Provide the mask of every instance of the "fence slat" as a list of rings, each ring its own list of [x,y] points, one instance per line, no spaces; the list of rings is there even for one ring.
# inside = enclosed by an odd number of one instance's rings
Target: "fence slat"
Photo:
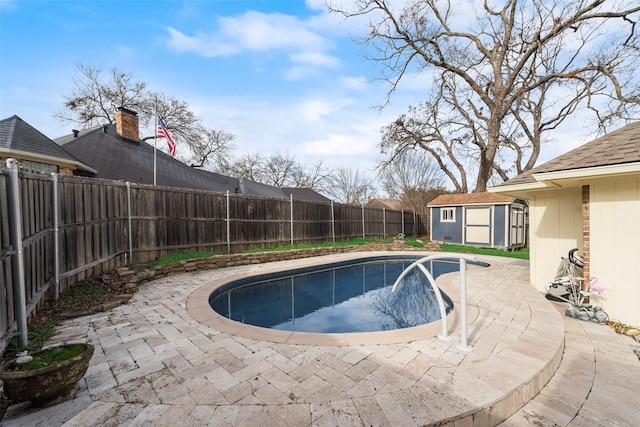
[[[404,227],[407,231],[419,230],[420,217],[411,213],[376,209],[342,204],[280,199],[145,185],[129,184],[131,198],[128,198],[127,183],[57,175],[57,201],[53,195],[53,181],[52,176],[19,171],[19,180],[23,223],[24,269],[27,310],[33,316],[41,305],[40,298],[52,293],[54,277],[55,247],[53,215],[53,203],[58,207],[58,251],[59,289],[61,294],[86,277],[102,274],[127,263],[130,237],[132,245],[131,261],[135,264],[143,264],[175,251],[208,251],[216,253],[235,253],[254,248],[266,248],[293,243],[311,243],[327,241],[342,241],[361,236],[376,237],[399,234]],[[0,179],[0,286],[4,289],[0,294],[0,351],[5,347],[9,331],[15,328],[15,318],[11,248],[16,246],[11,242],[8,209],[8,169],[2,168]],[[131,233],[128,228],[130,208]]]

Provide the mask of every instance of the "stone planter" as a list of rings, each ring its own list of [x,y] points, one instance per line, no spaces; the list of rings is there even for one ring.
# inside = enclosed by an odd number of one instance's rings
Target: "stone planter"
[[[84,351],[79,355],[54,365],[37,369],[25,371],[15,371],[12,367],[16,360],[3,363],[0,367],[0,378],[4,383],[4,391],[8,399],[14,402],[30,401],[35,404],[48,404],[66,400],[73,397],[75,393],[76,383],[85,375],[95,348],[90,344],[78,344],[85,347]],[[35,356],[42,351],[30,354]]]

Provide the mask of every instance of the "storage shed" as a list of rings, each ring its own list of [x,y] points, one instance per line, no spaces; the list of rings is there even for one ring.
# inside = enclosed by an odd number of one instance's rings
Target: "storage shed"
[[[436,242],[457,244],[504,249],[513,249],[525,246],[526,238],[526,205],[522,200],[500,194],[484,193],[472,193],[470,194],[446,194],[438,196],[428,204],[431,220],[430,229],[431,240]]]

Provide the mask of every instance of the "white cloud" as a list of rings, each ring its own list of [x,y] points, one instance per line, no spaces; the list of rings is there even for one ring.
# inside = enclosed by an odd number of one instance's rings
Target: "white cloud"
[[[304,102],[300,106],[300,113],[306,120],[318,120],[342,109],[350,103],[349,101],[345,100],[343,101],[329,102],[321,100],[313,100]]]
[[[18,9],[17,4],[17,0],[4,0],[0,1],[0,10],[5,11],[14,11]]]
[[[322,139],[306,143],[301,147],[301,152],[307,155],[318,158],[349,158],[349,166],[356,166],[353,161],[353,156],[359,157],[364,156],[368,157],[371,153],[373,148],[371,142],[360,135],[356,133],[348,134],[336,134],[332,133],[327,135]]]
[[[368,81],[365,77],[361,76],[340,76],[338,79],[339,84],[346,89],[351,90],[361,91],[370,88]]]
[[[293,62],[307,64],[317,66],[322,66],[331,68],[335,68],[339,66],[340,62],[338,58],[334,56],[318,52],[303,52],[299,53],[296,53],[289,55]]]
[[[244,51],[260,52],[274,49],[297,50],[308,55],[317,54],[331,47],[332,43],[321,35],[309,29],[309,23],[296,17],[278,13],[266,14],[254,11],[248,11],[241,15],[218,18],[217,29],[209,32],[201,30],[190,36],[172,27],[167,28],[170,36],[168,44],[178,52],[192,52],[206,57],[223,56],[237,54]]]
[[[241,50],[238,46],[228,43],[224,43],[202,33],[199,33],[194,36],[188,36],[177,30],[168,26],[167,31],[169,32],[170,38],[168,42],[169,46],[179,52],[186,52],[199,54],[206,57],[225,56],[236,54]]]
[[[296,65],[285,71],[285,80],[298,80],[315,78],[323,76],[320,70],[320,67],[331,68],[335,68],[339,67],[340,63],[339,59],[333,56],[316,52],[305,52],[301,53],[295,53],[290,55],[291,60]]]

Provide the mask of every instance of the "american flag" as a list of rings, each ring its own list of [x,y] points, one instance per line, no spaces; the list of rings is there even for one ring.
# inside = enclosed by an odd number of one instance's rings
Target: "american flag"
[[[157,137],[162,138],[166,138],[168,143],[169,153],[171,156],[175,156],[176,150],[176,145],[167,128],[163,120],[159,114],[158,116]]]

